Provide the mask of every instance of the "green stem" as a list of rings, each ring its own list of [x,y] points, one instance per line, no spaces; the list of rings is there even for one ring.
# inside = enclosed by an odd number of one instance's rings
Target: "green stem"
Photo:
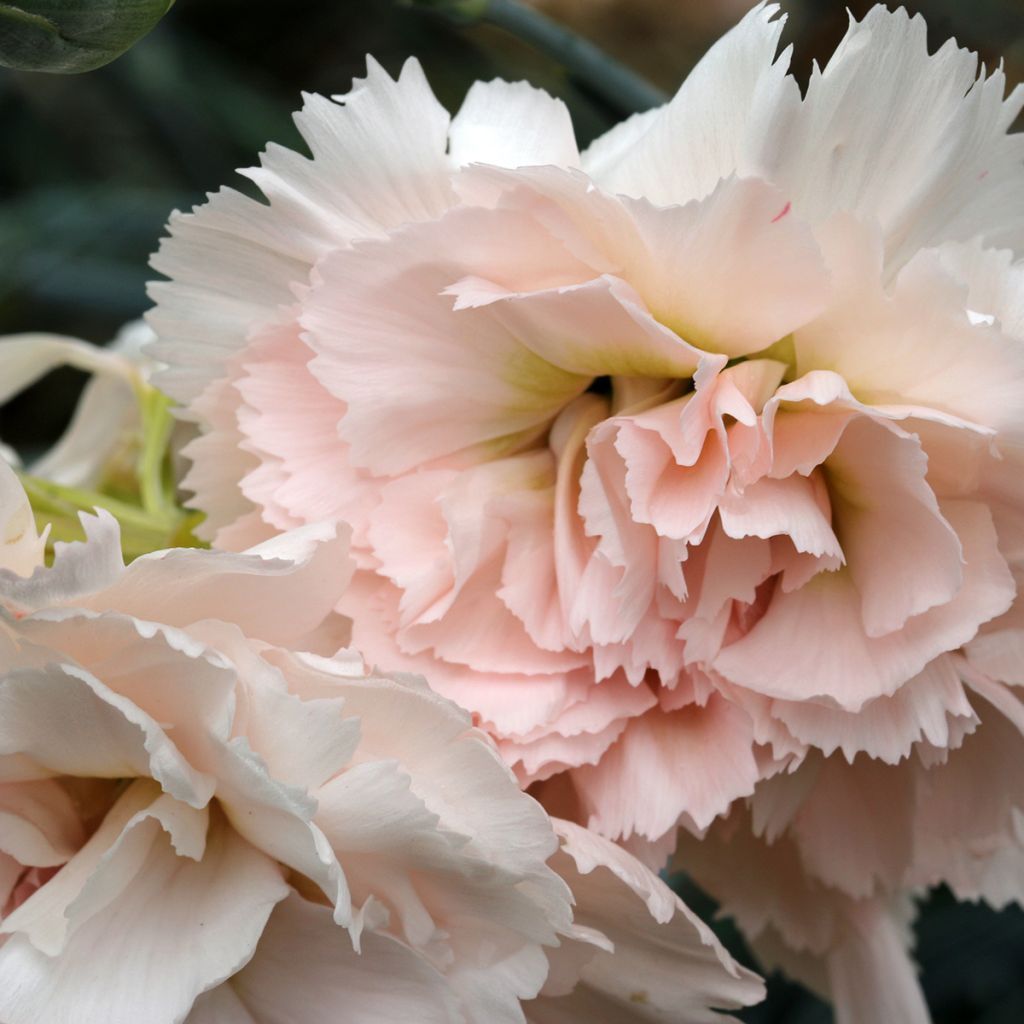
[[[103,508],[119,521],[121,531],[121,547],[127,562],[143,554],[170,546],[199,546],[192,532],[202,519],[201,514],[185,512],[165,503],[159,511],[151,512],[101,493],[69,487],[19,472],[19,477],[33,508],[39,527],[50,525],[49,545],[56,541],[78,541],[84,537],[78,513]]]
[[[521,39],[565,66],[574,76],[613,108],[624,115],[644,111],[667,102],[667,96],[643,77],[612,58],[598,47],[541,13],[526,6],[517,0],[405,0],[406,4],[435,11],[461,24],[489,23],[499,27]]]
[[[169,399],[156,389],[144,384],[138,398],[141,417],[143,442],[139,456],[137,470],[142,507],[150,516],[165,517],[174,510],[174,503],[165,486],[164,470],[170,438],[174,425]]]

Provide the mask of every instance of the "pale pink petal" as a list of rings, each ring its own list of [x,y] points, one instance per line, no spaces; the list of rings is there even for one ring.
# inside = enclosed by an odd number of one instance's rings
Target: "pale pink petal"
[[[917,970],[907,951],[902,931],[890,915],[875,904],[857,906],[849,918],[849,930],[842,944],[830,952],[827,963],[830,993],[836,1008],[836,1024],[860,1024],[864,1021],[899,1021],[906,1024],[930,1024],[932,1019],[917,977]]]
[[[542,649],[555,650],[575,647],[563,609],[563,592],[560,582],[557,560],[561,554],[556,537],[555,517],[557,505],[557,491],[555,487],[521,494],[503,503],[503,513],[508,522],[508,538],[497,597],[522,623],[532,642]]]
[[[746,936],[754,939],[768,928],[775,929],[787,945],[819,956],[837,942],[851,899],[828,889],[804,870],[796,847],[791,838],[785,836],[768,843],[754,835],[749,810],[739,805],[726,819],[715,823],[709,833],[697,838],[682,829],[679,833],[679,843],[672,867],[686,872],[720,904],[722,911],[733,917]]]
[[[396,644],[394,634],[398,619],[398,594],[391,585],[359,573],[342,601],[342,609],[354,617],[352,644],[366,656],[367,662],[384,670],[416,673],[428,677],[434,690],[464,707],[469,708],[498,733],[522,734],[549,721],[567,706],[583,698],[592,685],[592,674],[586,669],[542,675],[518,672],[480,674],[462,665],[445,663],[425,653],[413,656],[403,653]]]
[[[309,790],[321,785],[349,763],[359,742],[359,720],[344,713],[343,701],[336,695],[303,699],[289,691],[289,679],[273,663],[275,651],[247,640],[236,627],[217,622],[207,622],[193,628],[192,635],[209,643],[221,654],[229,658],[240,679],[231,725],[235,735],[244,735],[251,750],[261,760],[266,771],[277,782],[297,790]],[[200,697],[194,697],[193,702],[200,713],[203,706]],[[186,684],[179,680],[177,689],[184,690]],[[297,735],[303,738],[302,745],[294,743]]]
[[[813,788],[803,803],[791,829],[804,869],[827,886],[859,899],[898,890],[913,858],[913,777],[908,771],[897,771],[877,760],[861,757],[851,764],[837,758],[829,758],[820,765]]]
[[[794,475],[781,479],[765,477],[746,487],[741,494],[731,493],[723,498],[719,509],[723,532],[732,538],[752,537],[769,538],[782,535],[788,536],[797,551],[820,557],[842,557],[843,552],[832,528],[828,488],[819,472],[807,476]]]
[[[1021,620],[1022,609],[1018,604],[1008,613],[994,622],[992,632],[982,631],[964,647],[964,651],[971,664],[984,674],[994,679],[1017,686],[1024,686],[1024,624]]]
[[[927,459],[912,436],[896,434],[864,417],[851,421],[825,464],[834,526],[842,539],[842,548],[849,574],[861,597],[863,627],[868,637],[882,637],[904,626],[908,619],[949,603],[962,588],[964,580],[962,545],[951,525],[943,517],[933,493],[925,479]]]
[[[1024,338],[1024,267],[1011,250],[987,248],[976,238],[969,242],[960,244],[946,244],[935,248],[934,255],[943,269],[956,281],[967,287],[967,300],[968,314],[974,322],[995,324],[1005,333],[1016,338]]]
[[[584,628],[594,644],[615,644],[628,640],[648,611],[655,596],[659,538],[651,527],[635,521],[630,511],[626,479],[627,468],[621,456],[615,449],[616,420],[606,420],[592,429],[587,437],[587,459],[580,478],[579,514],[588,536],[600,538],[584,569],[570,619],[571,628],[578,631]]]
[[[80,542],[55,542],[53,565],[44,569],[41,562],[29,578],[22,579],[10,573],[0,574],[0,584],[6,604],[27,611],[75,601],[112,584],[125,571],[120,542],[120,528],[115,518],[103,509],[97,509],[95,516],[80,512],[79,519],[86,539]]]
[[[543,781],[567,769],[597,764],[615,742],[620,738],[630,719],[625,715],[621,718],[596,731],[581,732],[569,737],[557,731],[550,731],[527,741],[499,740],[498,747],[504,759],[513,769],[524,788],[536,782]],[[643,698],[641,688],[631,688]]]
[[[473,837],[472,848],[486,853],[489,862],[518,872],[529,871],[550,881],[549,873],[537,865],[555,850],[555,841],[546,815],[533,800],[510,785],[510,773],[484,735],[470,728],[470,716],[427,686],[423,680],[410,677],[386,678],[373,676],[354,679],[337,674],[336,661],[303,657],[306,670],[301,672],[294,658],[287,659],[286,675],[305,697],[334,695],[343,699],[346,713],[360,718],[361,740],[355,756],[356,763],[397,761],[409,775],[411,791],[441,821],[445,829]],[[557,900],[548,909],[554,914]]]
[[[690,707],[669,713],[653,711],[631,721],[624,733],[597,766],[585,766],[573,771],[573,778],[589,817],[589,826],[604,835],[628,837],[634,832],[655,840],[675,826],[680,817],[686,813],[702,828],[727,809],[734,799],[751,794],[760,774],[753,755],[751,724],[745,713],[717,695],[704,707]]]
[[[928,1016],[921,1016],[924,1002],[906,946],[910,935],[902,920],[907,915],[898,901],[895,907],[885,900],[856,900],[824,885],[804,868],[798,851],[790,837],[767,842],[754,837],[746,811],[740,811],[736,819],[715,824],[713,832],[700,841],[682,833],[675,866],[688,872],[722,904],[722,910],[734,916],[757,953],[764,954],[765,967],[781,966],[835,1004],[837,1019],[849,1024],[865,1021],[898,1020],[926,1024]]]
[[[33,765],[36,776],[67,775],[114,779],[139,777],[156,778],[168,792],[194,807],[204,807],[214,793],[215,779],[190,765],[162,726],[130,700],[118,694],[88,672],[71,664],[52,664],[44,669],[8,670],[0,680],[0,755],[16,754]]]
[[[194,768],[207,773],[215,769],[218,747],[230,737],[235,709],[236,674],[220,654],[180,629],[144,622],[116,612],[98,614],[75,610],[35,614],[21,621],[19,632],[23,638],[64,656],[161,727],[172,738],[175,746]]]
[[[683,540],[700,537],[725,491],[730,469],[728,451],[723,431],[716,430],[716,423],[702,400],[699,375],[697,394],[636,415],[617,417],[614,446],[626,465],[625,487],[629,496],[631,513],[637,522],[651,524],[660,536]]]
[[[478,944],[477,965],[482,971],[528,944],[554,942],[554,932],[545,907],[534,901],[528,886],[516,886],[514,876],[507,875],[487,859],[468,836],[450,832],[410,789],[410,777],[392,762],[367,762],[351,767],[319,790],[317,820],[343,862],[354,899],[361,905],[370,899],[388,910],[388,931],[414,947],[457,955],[464,952],[459,936],[470,936]]]
[[[44,779],[14,784],[0,784],[0,849],[23,866],[50,867],[61,865],[71,858],[85,840],[85,832],[78,809],[66,790],[53,780]],[[0,891],[0,913],[7,898]]]
[[[200,996],[195,1002],[184,1024],[260,1024],[259,1019],[251,1014],[242,1002],[229,981]]]
[[[233,829],[254,847],[273,860],[301,874],[321,891],[333,909],[335,921],[357,933],[359,925],[352,906],[351,896],[343,870],[329,842],[315,822],[316,801],[302,788],[286,785],[271,777],[262,758],[251,749],[246,738],[238,738],[225,750],[219,769],[217,800]]]
[[[244,403],[238,408],[238,425],[245,437],[244,446],[259,458],[259,466],[241,478],[241,491],[283,530],[302,522],[336,519],[363,525],[374,502],[369,484],[349,462],[347,450],[336,431],[346,407],[326,391],[307,368],[313,353],[299,337],[297,321],[291,319],[266,331],[245,350],[240,377],[234,384]],[[365,543],[365,529],[356,529],[355,544]]]
[[[154,837],[163,827],[177,853],[195,860],[201,858],[205,847],[209,817],[208,810],[190,808],[166,795],[150,780],[136,780],[118,796],[99,826],[60,872],[3,919],[0,930],[5,935],[22,934],[36,948],[49,956],[59,955],[76,929],[130,885],[144,862]]]
[[[137,388],[126,373],[97,372],[85,385],[77,403],[70,423],[64,432],[43,455],[29,464],[28,471],[33,475],[65,486],[94,489],[98,486],[111,458],[139,426],[140,415]],[[118,348],[113,344],[107,347],[108,354]],[[152,334],[142,325],[148,338]]]
[[[586,764],[596,764],[609,748],[621,735],[629,720],[643,714],[659,702],[650,687],[631,684],[621,672],[601,682],[580,700],[569,706],[551,721],[522,735],[500,742],[500,749],[507,762],[516,768],[521,780],[535,781],[546,778],[558,771]]]
[[[954,663],[949,656],[941,656],[928,664],[922,671],[901,686],[895,694],[870,701],[856,712],[849,712],[815,701],[771,701],[771,714],[800,742],[817,747],[827,756],[839,749],[850,762],[859,752],[893,765],[910,755],[913,745],[923,740],[937,747],[950,748],[957,746],[957,736],[974,728],[976,717],[966,696]]]
[[[503,289],[476,277],[455,282],[447,291],[456,297],[456,309],[485,308],[513,335],[544,361],[567,372],[589,376],[614,375],[662,378],[684,378],[692,375],[701,361],[701,352],[663,324],[645,308],[640,293],[616,276],[602,275],[585,282],[542,291],[518,292]],[[651,261],[658,259],[658,253],[652,253]]]
[[[479,444],[494,455],[516,442],[517,436],[543,427],[567,401],[585,389],[590,380],[544,362],[486,308],[456,310],[444,290],[471,272],[518,291],[575,283],[591,274],[537,223],[511,213],[461,207],[429,225],[405,227],[382,242],[366,242],[328,257],[318,266],[318,279],[305,303],[302,324],[317,355],[310,368],[329,392],[349,405],[339,430],[351,447],[353,462],[377,472],[393,473]]]
[[[1024,734],[1024,709],[1013,690],[981,677],[964,665],[962,669],[972,691],[972,702],[982,723],[944,762],[916,770],[918,793],[914,826],[917,855],[907,884],[931,885],[943,880],[961,900],[987,899],[996,906],[1024,898],[1024,876],[1020,869],[1020,852],[1024,847],[1020,816],[1024,803],[1024,774],[1017,770]],[[998,777],[1001,785],[993,788],[991,779]]]
[[[1024,346],[992,324],[971,322],[967,314],[968,289],[943,266],[941,254],[922,250],[901,271],[890,293],[881,286],[882,244],[877,231],[841,215],[820,234],[826,260],[833,273],[835,295],[827,310],[817,320],[795,332],[794,341],[798,373],[826,369],[840,374],[860,402],[890,410],[897,416],[945,417],[997,430],[1017,431],[1019,417],[1018,395],[1024,384]]]
[[[544,651],[532,641],[521,622],[497,596],[501,583],[501,562],[495,558],[481,567],[464,585],[444,617],[435,622],[407,627],[397,635],[398,646],[407,654],[416,655],[429,650],[442,661],[468,666],[478,672],[549,674],[572,671],[587,665],[586,654],[570,650]]]
[[[632,354],[622,341],[603,337],[614,332],[597,322],[599,313],[594,296],[591,329],[598,340],[587,362],[587,347],[573,338],[585,325],[568,320],[572,306],[564,301],[557,306],[573,342],[562,362],[555,356],[562,349],[557,337],[545,342],[553,363],[585,372],[673,376],[667,356],[678,365],[687,353],[687,344],[705,351],[737,355],[765,349],[824,310],[828,295],[828,279],[822,256],[808,227],[791,214],[786,197],[765,181],[731,178],[718,183],[710,195],[679,206],[655,206],[647,199],[616,199],[593,187],[585,177],[544,168],[515,172],[473,170],[459,186],[466,202],[484,203],[543,224],[553,238],[588,265],[587,292],[593,293],[603,279],[618,282],[613,291],[635,306],[638,302],[662,326],[663,341],[654,334]],[[480,306],[527,288],[516,288],[483,269],[470,268],[465,278],[452,288],[462,306]],[[748,301],[734,302],[734,288],[741,287]],[[633,334],[638,332],[619,313],[617,317]],[[535,351],[539,341],[523,338]],[[605,369],[587,369],[604,362]],[[690,349],[691,371],[696,364]],[[586,319],[587,306],[578,315]]]
[[[251,545],[253,541],[238,543],[239,524],[247,521],[250,527],[243,532],[247,534],[262,521],[252,503],[242,492],[240,482],[259,466],[258,458],[242,447],[245,439],[237,424],[237,414],[242,399],[230,380],[216,380],[189,409],[188,416],[202,424],[206,429],[182,448],[181,455],[191,465],[181,481],[181,488],[192,495],[188,504],[202,511],[206,517],[196,528],[196,536],[227,550],[237,550]],[[236,373],[239,355],[225,364]],[[263,523],[263,531],[270,528]]]
[[[956,532],[963,547],[965,574],[963,586],[951,601],[909,619],[899,631],[878,637],[867,636],[861,623],[860,596],[847,569],[819,574],[794,593],[776,591],[765,615],[744,638],[725,648],[716,659],[714,668],[727,678],[760,693],[782,699],[828,698],[847,711],[857,711],[869,700],[894,693],[935,657],[970,640],[980,624],[1002,613],[1012,600],[1016,587],[998,550],[989,512],[983,505],[967,502],[945,502],[942,515]],[[807,645],[803,640],[809,635],[830,637],[828,645]]]
[[[823,258],[808,226],[792,213],[786,194],[759,180],[729,178],[718,184],[707,198],[676,207],[662,208],[652,205],[649,198],[627,202],[643,244],[643,255],[627,264],[623,276],[638,290],[654,317],[696,348],[733,357],[763,350],[818,315],[826,306],[830,282]],[[736,302],[737,288],[744,294],[743,302]]]
[[[394,583],[401,593],[399,608],[402,626],[425,618],[428,622],[450,606],[456,580],[453,553],[449,545],[449,527],[438,499],[458,475],[452,470],[423,470],[380,484],[380,501],[368,526],[367,539],[375,559],[374,569]],[[477,522],[483,524],[485,520],[482,510],[475,509]],[[471,545],[470,552],[474,557],[479,550],[479,545]]]
[[[120,380],[131,387],[136,377],[131,361],[104,347],[62,335],[35,333],[8,335],[0,339],[0,405],[4,404],[33,383],[58,367],[67,365],[86,372],[99,374]]]

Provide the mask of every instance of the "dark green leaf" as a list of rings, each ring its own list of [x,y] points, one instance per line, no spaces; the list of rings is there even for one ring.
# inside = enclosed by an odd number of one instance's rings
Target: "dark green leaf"
[[[0,1],[0,65],[23,70],[59,73],[75,73],[93,70],[114,60],[152,29],[173,4],[173,0],[20,0],[17,4]]]

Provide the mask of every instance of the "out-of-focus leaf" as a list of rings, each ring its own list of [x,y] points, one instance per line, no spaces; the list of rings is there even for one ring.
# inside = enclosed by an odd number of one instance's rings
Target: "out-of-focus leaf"
[[[0,2],[0,65],[23,70],[57,73],[80,73],[103,66],[122,54],[153,28],[172,6],[174,0],[19,0],[15,3]]]

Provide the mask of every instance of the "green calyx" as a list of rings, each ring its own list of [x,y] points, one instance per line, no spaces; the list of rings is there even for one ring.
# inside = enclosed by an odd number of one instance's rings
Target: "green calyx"
[[[174,0],[19,0],[15,3],[0,2],[0,65],[21,70],[57,73],[78,73],[93,70],[114,60],[152,29],[173,5]]]

